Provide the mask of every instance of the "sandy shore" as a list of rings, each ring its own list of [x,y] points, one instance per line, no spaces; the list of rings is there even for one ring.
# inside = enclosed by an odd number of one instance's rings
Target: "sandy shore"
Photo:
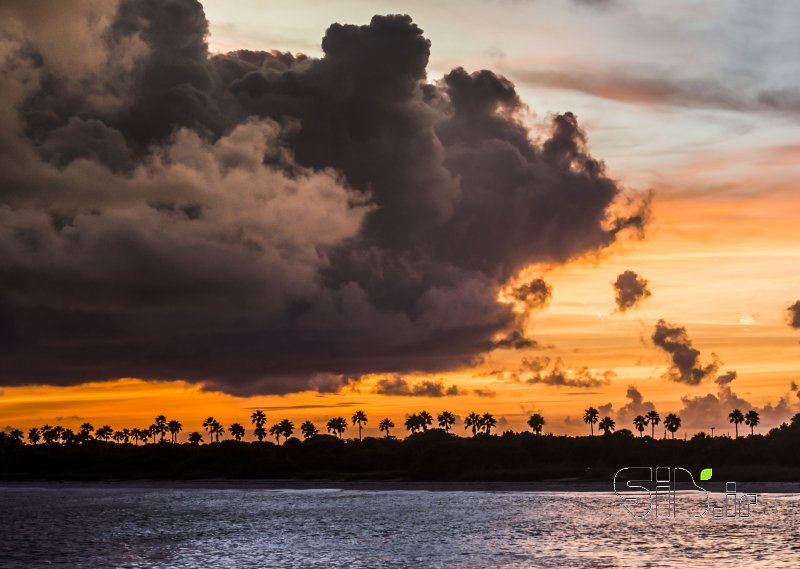
[[[518,482],[487,481],[483,482],[440,481],[366,480],[247,480],[204,479],[172,481],[152,480],[136,480],[74,481],[0,481],[0,487],[14,488],[31,487],[52,487],[56,486],[82,488],[99,487],[146,488],[247,489],[288,490],[315,490],[402,491],[512,492],[612,492],[611,481],[589,481],[576,479]],[[787,494],[800,493],[800,482],[738,482],[738,492],[746,492]],[[724,492],[724,482],[705,482],[702,486],[710,492]]]

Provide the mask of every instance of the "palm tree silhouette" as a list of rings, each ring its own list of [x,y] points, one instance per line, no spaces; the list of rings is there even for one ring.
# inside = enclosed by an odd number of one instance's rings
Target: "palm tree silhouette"
[[[342,417],[336,417],[329,420],[326,425],[328,432],[336,433],[341,440],[343,436],[343,432],[347,429],[347,421]]]
[[[111,438],[114,432],[112,428],[107,425],[105,425],[98,429],[97,428],[95,435],[98,440],[107,441]]]
[[[284,441],[288,440],[292,435],[294,431],[294,423],[287,419],[283,419],[278,424],[282,434],[284,437]]]
[[[651,438],[654,438],[654,432],[655,426],[659,424],[661,420],[659,413],[654,409],[649,411],[645,416],[651,427]]]
[[[395,427],[395,424],[388,418],[384,418],[379,424],[379,430],[386,433],[386,438],[390,437],[390,429]]]
[[[167,428],[171,436],[171,442],[176,444],[177,440],[177,435],[181,432],[183,427],[181,422],[177,420],[170,420],[167,424]]]
[[[634,418],[632,422],[635,427],[639,432],[641,437],[643,436],[643,432],[648,422],[647,418],[641,415],[639,415]]]
[[[744,421],[751,429],[751,436],[754,435],[754,429],[760,422],[760,416],[758,412],[754,410],[751,410],[746,413],[744,417]]]
[[[412,414],[407,416],[404,424],[405,428],[413,434],[421,429],[421,422],[420,418],[418,414]]]
[[[491,429],[497,425],[497,421],[492,414],[487,412],[482,415],[479,420],[480,427],[484,429],[484,430],[487,435],[491,434]]]
[[[202,424],[203,427],[210,436],[210,442],[213,442],[214,437],[213,436],[212,430],[216,421],[213,417],[208,417]]]
[[[738,425],[745,421],[744,416],[739,409],[734,409],[729,415],[729,422],[735,424],[735,435],[738,439]]]
[[[131,428],[131,436],[134,441],[135,445],[138,446],[138,442],[145,439],[147,435],[143,433],[141,429],[137,428],[133,428],[132,430]]]
[[[477,432],[481,427],[481,416],[474,412],[470,412],[465,418],[464,421],[465,429],[470,429],[474,437],[477,433]]]
[[[20,444],[23,442],[24,434],[22,430],[18,429],[13,429],[8,432],[8,436],[14,444]]]
[[[366,414],[361,410],[359,410],[354,413],[352,417],[352,421],[353,425],[358,425],[359,435],[359,441],[363,440],[362,439],[362,428],[368,421]]]
[[[608,435],[615,430],[615,421],[607,416],[600,420],[598,426],[600,430],[603,430],[605,435]]]
[[[251,421],[254,426],[254,434],[259,442],[262,442],[264,437],[266,436],[266,432],[264,428],[267,420],[265,415],[262,410],[255,410],[251,416]]]
[[[590,425],[590,431],[592,437],[593,435],[593,425],[598,422],[599,414],[598,410],[591,406],[585,410],[583,420],[585,423]]]
[[[203,442],[203,437],[201,433],[194,431],[196,432],[191,432],[188,436],[188,442],[193,445],[197,445]]]
[[[423,410],[418,414],[419,424],[423,431],[427,431],[428,426],[432,425],[433,421],[433,417],[427,411]]]
[[[666,430],[672,434],[672,438],[674,439],[675,433],[681,426],[681,419],[677,415],[673,413],[669,413],[666,417],[664,421],[665,426]]]
[[[443,411],[437,416],[438,425],[447,432],[449,432],[450,428],[456,424],[456,418],[454,414],[448,411]]]
[[[28,440],[32,445],[36,445],[41,439],[41,435],[39,429],[33,426],[28,432]]]
[[[167,420],[165,415],[158,415],[154,420],[153,427],[154,433],[160,435],[160,441],[164,441],[165,434],[168,430]]]
[[[91,434],[94,430],[94,426],[90,423],[86,422],[79,427],[79,431],[78,435],[81,442],[85,442],[91,440],[92,436]]]
[[[303,435],[304,439],[309,439],[317,435],[319,431],[314,424],[310,421],[306,420],[301,424],[300,429]]]
[[[269,429],[269,434],[275,437],[277,442],[278,446],[280,446],[280,438],[282,434],[281,427],[279,423],[274,423]]]
[[[240,441],[245,435],[245,429],[241,424],[237,423],[230,424],[229,431],[232,436],[236,441]]]
[[[216,441],[218,444],[220,435],[224,435],[225,429],[223,425],[215,420],[211,426],[210,432],[212,436],[216,436]]]
[[[541,432],[545,423],[544,417],[540,413],[536,413],[531,415],[527,422],[528,426],[533,430],[536,435],[541,435]]]

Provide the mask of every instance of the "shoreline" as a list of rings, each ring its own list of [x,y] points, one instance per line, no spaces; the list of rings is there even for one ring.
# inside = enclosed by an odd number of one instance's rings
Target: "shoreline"
[[[224,479],[166,480],[135,479],[131,480],[68,481],[50,480],[0,480],[0,489],[65,487],[70,488],[132,488],[175,489],[230,490],[282,490],[293,491],[316,490],[369,491],[379,492],[394,491],[463,492],[540,492],[547,493],[576,492],[590,492],[613,493],[611,481],[589,481],[572,479],[520,482],[492,481],[416,481],[394,480],[312,480],[278,479],[270,480],[248,479],[234,480]],[[739,492],[754,492],[760,494],[800,494],[800,482],[741,482]],[[724,492],[724,482],[716,482],[712,484],[707,482],[705,488],[711,493]]]

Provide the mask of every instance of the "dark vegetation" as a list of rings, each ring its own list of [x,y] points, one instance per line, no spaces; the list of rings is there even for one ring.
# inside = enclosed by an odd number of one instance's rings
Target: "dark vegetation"
[[[333,435],[315,433],[306,427],[304,434],[311,433],[304,441],[289,435],[278,444],[264,441],[244,442],[233,439],[208,444],[170,443],[170,437],[153,437],[149,444],[116,443],[91,437],[81,441],[23,444],[22,437],[0,436],[0,477],[7,480],[190,479],[215,478],[244,479],[396,479],[430,481],[453,480],[501,480],[514,481],[574,478],[582,480],[607,479],[622,466],[681,466],[694,470],[711,466],[719,479],[776,481],[800,479],[800,413],[788,422],[764,435],[758,434],[736,438],[710,437],[701,432],[689,440],[652,438],[626,429],[595,436],[575,437],[506,432],[499,436],[478,430],[471,438],[454,435],[444,428],[419,429],[403,440],[391,436],[344,439],[336,429]]]

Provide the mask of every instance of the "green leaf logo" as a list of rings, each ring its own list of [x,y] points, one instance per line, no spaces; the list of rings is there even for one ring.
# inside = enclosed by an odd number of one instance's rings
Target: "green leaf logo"
[[[712,477],[712,468],[703,468],[700,474],[700,480],[702,481],[706,481],[711,479]]]

